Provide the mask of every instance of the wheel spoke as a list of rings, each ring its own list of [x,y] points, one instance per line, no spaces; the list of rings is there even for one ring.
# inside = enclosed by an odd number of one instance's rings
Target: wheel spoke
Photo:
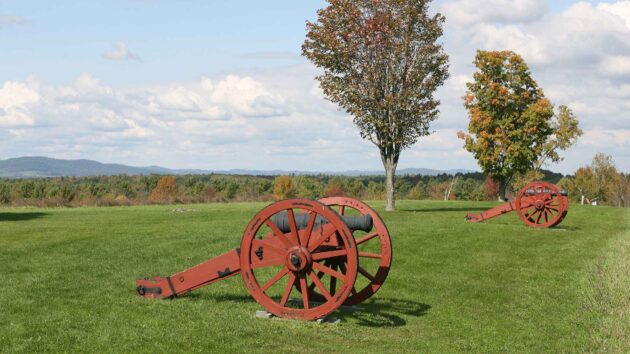
[[[259,260],[258,258],[254,257],[252,260],[251,264],[251,268],[254,269],[262,268],[266,267],[283,265],[285,261],[284,257],[268,258],[269,259]]]
[[[252,250],[256,251],[258,248],[262,247],[264,251],[274,253],[278,255],[283,255],[286,251],[282,245],[278,244],[278,242],[272,239],[264,239],[260,240],[255,238],[252,242]]]
[[[366,242],[380,235],[378,231],[371,233],[355,241],[357,246]]]
[[[319,275],[317,275],[312,271],[309,272],[309,276],[312,280],[311,287],[308,289],[312,290],[313,285],[317,287],[321,293],[327,300],[331,300],[332,298],[331,294],[327,291],[325,287],[322,283],[319,277]],[[322,274],[324,273],[320,273],[318,274]]]
[[[283,268],[283,269],[279,271],[276,275],[265,283],[261,288],[263,292],[267,291],[272,285],[276,283],[281,279],[289,272],[289,268]]]
[[[313,251],[318,247],[330,237],[337,231],[335,227],[331,225],[327,225],[328,229],[320,238],[316,240],[312,246],[308,247],[309,251]]]
[[[530,198],[532,197],[525,197],[521,199],[521,207],[524,208],[528,208],[532,206],[534,206],[535,202]]]
[[[320,271],[316,275],[318,279],[321,279],[323,277],[324,273]],[[308,288],[311,290],[313,290],[315,286],[315,283],[311,283],[310,287]],[[328,264],[326,260],[324,263],[324,265],[326,265]]]
[[[320,271],[329,275],[345,281],[346,277],[342,274],[332,269],[321,264],[320,263],[314,262],[311,266],[316,270]]]
[[[288,211],[287,209],[287,214],[290,228],[290,232],[293,240],[295,244],[300,245],[300,240],[296,224],[295,217],[293,210],[294,209],[289,209]]]
[[[339,210],[338,214],[341,216],[343,216],[345,212],[345,206],[343,205],[339,205],[338,211]]]
[[[300,275],[299,279],[301,290],[303,301],[304,309],[308,309],[309,307],[309,296],[307,283],[305,274],[301,274],[303,275]]]
[[[534,216],[539,213],[539,210],[534,210],[534,212],[530,214],[527,215],[528,220],[532,221],[530,222],[535,222],[534,220]]]
[[[284,244],[286,248],[289,248],[293,246],[289,240],[281,230],[269,219],[268,218],[265,222],[267,226],[271,229],[274,235]]]
[[[345,249],[340,249],[342,250],[329,251],[321,252],[312,254],[312,259],[315,261],[331,258],[343,256],[347,256],[347,250]]]
[[[364,252],[360,252],[358,253],[359,257],[362,257],[376,259],[381,259],[381,255],[379,254]]]
[[[358,266],[358,272],[364,276],[371,281],[374,281],[375,279],[375,277],[366,270],[360,266]]]
[[[290,273],[289,279],[286,287],[282,296],[280,303],[281,306],[285,306],[295,282],[296,278],[296,277],[294,273]]]
[[[353,286],[351,290],[351,294],[354,295],[358,294],[357,293],[357,291],[355,287]]]
[[[330,284],[330,294],[334,296],[336,292],[336,280],[338,280],[334,277],[331,277]],[[336,271],[337,270],[337,266],[335,265],[333,265],[332,269]]]
[[[305,229],[303,234],[303,238],[301,241],[301,245],[307,247],[310,241],[310,239],[313,229],[317,214],[313,212],[310,215],[308,223],[306,229]]]
[[[540,224],[540,220],[541,220],[543,214],[542,211],[539,211],[538,216],[535,223],[538,224]]]

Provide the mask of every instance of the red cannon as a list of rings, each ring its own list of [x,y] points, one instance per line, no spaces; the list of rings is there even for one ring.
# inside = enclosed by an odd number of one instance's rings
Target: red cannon
[[[465,221],[474,222],[481,222],[504,214],[512,211],[516,211],[519,217],[526,225],[537,228],[548,228],[553,227],[561,223],[568,213],[568,200],[566,191],[562,191],[555,185],[545,182],[533,182],[528,184],[522,189],[518,193],[515,200],[498,206],[478,214],[468,214]]]
[[[148,298],[175,298],[194,290],[240,273],[247,289],[254,299],[269,312],[280,317],[303,320],[312,320],[326,316],[343,305],[352,305],[362,302],[377,292],[387,277],[392,259],[392,250],[389,232],[379,215],[363,202],[351,198],[335,197],[318,201],[295,199],[276,202],[264,208],[247,225],[241,241],[240,247],[181,272],[165,277],[146,278],[136,281],[136,294]]]

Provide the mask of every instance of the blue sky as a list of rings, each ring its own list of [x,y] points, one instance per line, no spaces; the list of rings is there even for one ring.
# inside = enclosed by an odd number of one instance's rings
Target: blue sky
[[[312,20],[324,1],[129,1],[0,1],[0,158],[28,155],[96,159],[100,161],[185,168],[224,168],[333,170],[381,168],[375,147],[360,139],[349,117],[324,100],[313,78],[318,71],[299,55],[307,20]],[[630,171],[630,119],[628,115],[630,96],[630,1],[504,0],[435,0],[433,7],[447,16],[444,41],[452,61],[451,79],[440,92],[442,116],[433,126],[435,132],[404,153],[399,167],[460,168],[477,169],[475,162],[453,135],[467,124],[460,98],[472,73],[471,62],[476,49],[512,49],[522,54],[531,65],[534,75],[555,104],[567,104],[575,110],[587,133],[561,164],[546,167],[566,174],[587,163],[597,150],[611,154],[621,169]]]

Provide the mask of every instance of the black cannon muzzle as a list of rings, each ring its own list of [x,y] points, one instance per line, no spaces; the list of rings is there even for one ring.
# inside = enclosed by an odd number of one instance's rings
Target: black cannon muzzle
[[[362,215],[360,216],[341,216],[342,220],[351,231],[362,231],[369,232],[373,227],[373,221],[371,215]],[[287,234],[290,230],[290,226],[287,212],[282,212],[275,215],[272,219],[273,223],[283,232]],[[295,219],[298,230],[306,228],[310,217],[310,214],[295,214]],[[328,223],[328,220],[324,219],[322,216],[318,215],[315,220],[315,228]]]

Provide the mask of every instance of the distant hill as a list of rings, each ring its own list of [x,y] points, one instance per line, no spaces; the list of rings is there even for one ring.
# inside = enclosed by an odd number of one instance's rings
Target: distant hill
[[[170,174],[207,174],[214,173],[218,174],[267,176],[292,174],[297,175],[314,175],[318,174],[348,176],[384,175],[384,171],[366,171],[354,170],[338,172],[330,171],[319,171],[251,170],[242,169],[222,170],[172,169],[157,166],[141,167],[136,167],[119,164],[108,164],[90,160],[66,160],[43,157],[20,157],[0,161],[0,177],[9,178],[32,178],[51,177],[72,176],[81,177],[85,176],[114,175],[124,174],[129,175]],[[418,168],[399,169],[396,175],[424,175],[433,176],[441,174],[450,174],[474,172],[467,170],[438,170]]]

